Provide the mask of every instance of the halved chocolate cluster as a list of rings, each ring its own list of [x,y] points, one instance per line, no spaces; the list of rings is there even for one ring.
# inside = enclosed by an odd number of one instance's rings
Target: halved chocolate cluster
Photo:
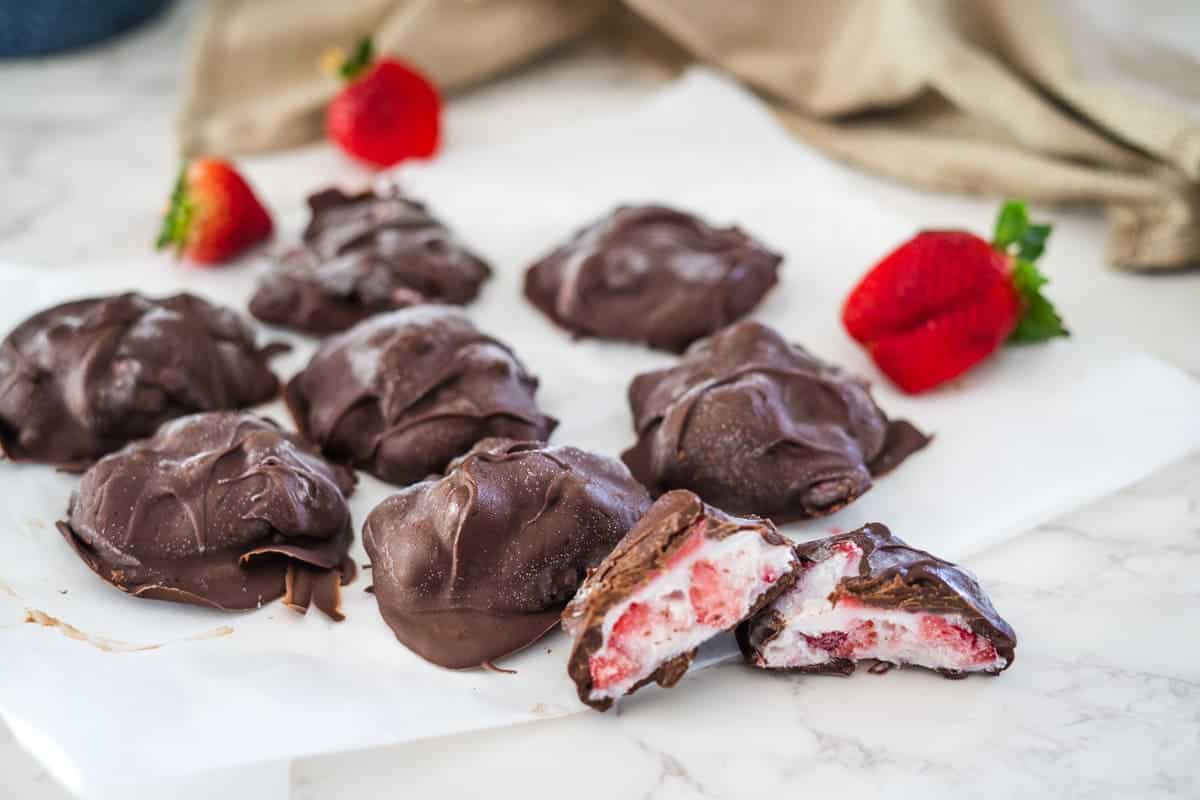
[[[662,496],[585,582],[563,614],[563,627],[575,639],[567,667],[583,703],[605,711],[615,700],[653,681],[667,687],[674,685],[688,669],[697,647],[723,631],[728,631],[790,586],[799,565],[790,542],[778,534],[770,521],[733,517],[707,505],[691,492],[675,491]]]
[[[768,520],[734,517],[706,505],[692,492],[673,491],[662,496],[584,583],[563,614],[563,627],[574,640],[567,667],[582,702],[603,712],[620,698],[651,682],[670,688],[685,674],[700,644],[734,627],[748,663],[766,669],[849,674],[860,660],[925,667],[955,678],[971,673],[995,674],[1011,666],[1017,638],[968,571],[905,544],[880,524],[798,546],[780,536]]]
[[[1011,627],[998,614],[973,575],[965,569],[907,545],[881,524],[869,524],[859,530],[796,546],[801,565],[796,584],[739,629],[738,638],[749,663],[760,668],[850,674],[862,660],[924,667],[954,678],[977,672],[996,674],[1012,665],[1017,638]]]

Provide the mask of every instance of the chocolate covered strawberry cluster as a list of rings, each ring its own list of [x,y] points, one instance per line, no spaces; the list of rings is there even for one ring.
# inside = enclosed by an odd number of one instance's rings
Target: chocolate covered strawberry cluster
[[[871,660],[888,664],[929,668],[951,678],[973,673],[997,674],[1012,665],[1016,641],[1014,631],[997,613],[975,577],[965,569],[909,546],[881,524],[869,524],[859,530],[796,546],[801,569],[793,586],[740,628],[737,637],[748,662],[760,668],[844,674],[853,672],[858,661]]]
[[[381,614],[402,643],[431,663],[455,669],[480,666],[529,645],[558,624],[559,615],[590,569],[600,563],[650,505],[650,498],[620,462],[575,448],[488,438],[450,466],[444,477],[412,485],[379,504],[367,518],[363,534]]]
[[[331,187],[308,198],[312,216],[303,236],[303,244],[285,254],[262,278],[249,306],[252,315],[265,322],[319,335],[341,331],[374,314],[429,303],[466,304],[473,300],[491,273],[490,267],[466,247],[420,203],[403,195],[396,187],[350,194]]]
[[[285,399],[300,431],[334,460],[356,466],[388,482],[406,485],[442,472],[449,462],[486,437],[505,437],[523,440],[546,440],[558,423],[540,411],[534,397],[539,383],[507,345],[481,332],[457,309],[433,306],[406,309],[376,316],[324,341],[305,368],[286,386]]]
[[[617,699],[651,682],[671,687],[685,674],[699,645],[736,625],[784,591],[794,579],[799,564],[792,547],[767,520],[734,517],[707,505],[691,492],[675,490],[658,500],[583,584],[563,615],[563,627],[574,640],[567,668],[584,703],[604,711]]]
[[[231,611],[253,609],[282,596],[287,605],[303,612],[312,603],[332,618],[340,620],[339,586],[355,574],[348,553],[354,535],[347,500],[356,481],[352,471],[325,462],[312,446],[268,420],[245,412],[200,413],[165,423],[155,435],[102,458],[84,474],[59,531],[92,571],[115,587],[134,596],[203,605]]]
[[[252,327],[237,312],[185,293],[155,299],[133,292],[64,303],[39,312],[17,326],[0,344],[0,450],[11,460],[39,462],[80,471],[100,457],[138,439],[152,435],[163,422],[195,412],[240,408],[268,401],[278,394],[279,383],[267,364],[278,348],[257,346]]]
[[[662,206],[623,206],[582,230],[528,269],[525,280],[525,297],[554,322],[579,336],[639,342],[658,349],[681,353],[690,343],[748,314],[776,283],[781,257],[738,228],[718,228],[689,213]]]
[[[729,512],[763,515],[779,523],[831,514],[870,490],[874,478],[892,469],[930,440],[908,422],[891,420],[874,402],[865,381],[785,340],[778,332],[756,321],[741,321],[693,345],[676,365],[635,377],[628,394],[638,440],[622,457],[634,475],[656,494],[673,489],[688,489]]]

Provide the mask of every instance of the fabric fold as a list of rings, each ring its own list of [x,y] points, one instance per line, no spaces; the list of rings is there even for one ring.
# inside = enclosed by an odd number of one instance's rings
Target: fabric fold
[[[1200,84],[1200,65],[1194,56],[1120,27],[1136,14],[1075,0],[805,0],[578,0],[364,0],[351,5],[299,0],[283,4],[245,0],[214,0],[197,36],[179,131],[183,153],[244,153],[294,146],[322,136],[324,107],[338,85],[315,68],[321,51],[372,34],[381,50],[398,54],[429,73],[443,90],[452,92],[499,76],[584,36],[614,41],[622,52],[674,70],[688,60],[708,63],[732,74],[769,100],[792,132],[832,156],[870,171],[925,188],[1105,206],[1110,223],[1108,257],[1116,266],[1158,271],[1200,264]]]

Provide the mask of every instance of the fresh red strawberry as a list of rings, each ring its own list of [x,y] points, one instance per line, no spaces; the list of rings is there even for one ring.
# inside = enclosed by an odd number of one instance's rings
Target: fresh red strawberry
[[[214,158],[203,158],[185,165],[175,185],[156,245],[159,250],[172,246],[179,255],[197,263],[214,264],[229,260],[247,248],[269,237],[273,228],[272,219],[248,184],[229,162]]]
[[[1040,291],[1047,281],[1033,264],[1044,249],[1051,226],[1030,224],[1025,203],[1010,201],[1002,208],[992,244],[971,233],[959,231],[926,231],[907,241],[873,267],[848,296],[842,311],[843,324],[852,337],[864,345],[880,369],[902,389],[912,393],[923,392],[963,373],[1009,342],[1034,342],[1069,334],[1057,313]]]
[[[420,72],[394,58],[384,58],[373,62],[373,49],[370,39],[364,39],[352,56],[341,64],[338,72],[349,82],[331,102],[327,111],[327,133],[347,154],[373,165],[386,168],[408,158],[426,158],[435,154],[439,145],[441,104],[437,90]]]

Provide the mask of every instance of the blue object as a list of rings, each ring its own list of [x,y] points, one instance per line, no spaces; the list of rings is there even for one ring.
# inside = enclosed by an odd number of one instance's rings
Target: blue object
[[[63,51],[103,41],[153,17],[169,4],[170,0],[0,0],[0,58],[26,57]]]

